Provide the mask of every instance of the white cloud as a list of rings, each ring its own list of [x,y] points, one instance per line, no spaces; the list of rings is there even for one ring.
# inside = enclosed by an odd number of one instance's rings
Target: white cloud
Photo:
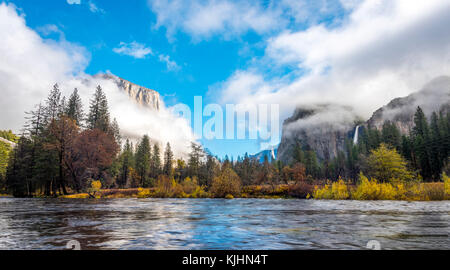
[[[113,49],[114,52],[123,55],[127,55],[133,57],[137,59],[142,59],[149,55],[156,55],[150,47],[146,47],[146,45],[134,41],[130,43],[121,42],[118,47]],[[163,54],[157,54],[158,58],[160,62],[164,63],[169,71],[177,71],[181,68],[175,61],[171,60],[170,56]]]
[[[407,0],[381,0],[373,1],[367,0],[360,3],[347,1],[345,6],[352,11],[338,26],[328,27],[323,24],[316,24],[299,31],[286,31],[268,40],[264,61],[271,63],[275,67],[296,67],[293,72],[294,78],[274,78],[257,66],[253,66],[247,70],[236,71],[222,86],[222,101],[237,103],[279,103],[285,117],[292,113],[293,108],[300,105],[332,103],[352,106],[357,114],[365,118],[369,117],[373,111],[396,97],[404,96],[420,89],[429,81],[435,77],[450,74],[450,27],[450,2],[443,0],[417,1],[413,4]]]
[[[67,0],[67,3],[70,5],[77,4],[75,5],[80,5],[81,4],[81,0]]]
[[[47,36],[54,33],[61,35],[63,37],[64,37],[64,33],[59,29],[59,27],[53,24],[49,24],[37,28],[37,31],[42,34],[42,35]]]
[[[86,5],[89,10],[93,13],[105,13],[105,10],[101,8],[99,8],[93,1],[89,1],[86,3],[82,5]],[[81,5],[82,3],[82,1],[80,0],[67,0],[67,3],[70,5]]]
[[[152,55],[153,53],[151,49],[152,48],[147,47],[143,44],[134,41],[130,43],[121,42],[118,47],[113,49],[114,52],[119,54],[126,55],[139,59],[145,58],[148,55]]]
[[[89,10],[94,13],[105,13],[105,11],[97,6],[94,2],[90,1],[88,3]]]
[[[262,35],[273,34],[288,27],[301,26],[319,21],[325,17],[335,16],[340,13],[344,13],[357,7],[362,0],[268,0],[241,1],[235,0],[194,0],[190,1],[176,0],[148,0],[151,10],[157,15],[156,28],[165,27],[169,40],[173,40],[176,33],[180,31],[189,34],[196,41],[207,39],[217,35],[227,39],[238,37],[249,32],[253,32]]]
[[[171,56],[160,54],[159,57],[159,61],[165,63],[168,70],[171,71],[177,71],[181,68],[180,67],[176,62],[171,60],[170,57]]]
[[[223,1],[209,0],[204,1],[196,0],[192,1],[174,0],[149,0],[152,11],[156,13],[157,17],[156,27],[166,27],[169,37],[172,37],[179,29],[191,35],[196,39],[210,38],[213,35],[218,34],[229,37],[245,33],[249,31],[254,31],[258,33],[264,33],[276,28],[286,21],[280,20],[278,10],[272,9],[266,9],[258,2],[236,1],[227,0]]]
[[[114,82],[85,74],[84,71],[89,61],[89,55],[84,48],[75,45],[64,40],[56,41],[41,38],[36,32],[26,26],[24,16],[19,15],[15,7],[11,4],[0,3],[0,33],[2,33],[2,41],[0,45],[0,86],[2,97],[0,101],[0,129],[11,129],[19,133],[24,123],[25,112],[34,109],[34,105],[45,100],[54,83],[59,83],[64,95],[69,96],[75,86],[79,88],[86,110],[96,86],[101,84],[108,98],[112,117],[117,119],[124,135],[136,140],[144,134],[149,134],[151,138],[164,144],[169,141],[179,156],[188,151],[190,142],[194,140],[190,126],[182,119],[172,115],[169,108],[162,106],[160,113],[137,106],[128,97],[125,93],[121,92]]]

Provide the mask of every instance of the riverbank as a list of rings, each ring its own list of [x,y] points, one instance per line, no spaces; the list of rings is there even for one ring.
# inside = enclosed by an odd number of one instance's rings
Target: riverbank
[[[163,192],[157,188],[135,188],[133,189],[104,189],[100,190],[94,194],[83,193],[59,196],[58,198],[75,199],[83,199],[92,198],[103,199],[126,198],[184,198],[192,198],[196,199],[201,198],[216,198],[210,193],[201,188],[189,193],[183,191],[170,193],[171,192]],[[294,191],[293,187],[288,185],[267,186],[263,185],[264,186],[247,186],[242,188],[242,192],[238,195],[227,194],[224,198],[229,199],[240,198],[271,199],[282,199],[305,198],[307,196],[299,196]]]
[[[449,184],[441,182],[425,183],[380,183],[375,180],[369,180],[365,178],[358,185],[354,185],[347,183],[343,180],[328,184],[322,187],[316,187],[312,195],[313,198],[319,200],[348,200],[371,201],[375,200],[410,201],[441,201],[450,200]]]
[[[347,200],[374,201],[378,200],[407,201],[439,201],[450,200],[450,184],[446,182],[422,183],[392,184],[388,183],[379,183],[374,180],[363,179],[360,184],[356,185],[341,180],[333,183],[325,183],[317,185],[303,183],[292,185],[280,185],[272,186],[268,185],[250,186],[243,187],[240,194],[234,196],[229,194],[224,198],[231,199],[235,198],[278,199],[304,199],[327,200]],[[104,199],[127,198],[215,198],[210,193],[203,190],[203,189],[195,191],[189,194],[184,192],[174,193],[171,194],[162,192],[156,188],[136,188],[134,189],[106,189],[100,190],[94,194],[83,193],[60,196],[58,198],[75,199],[84,199],[91,198]]]

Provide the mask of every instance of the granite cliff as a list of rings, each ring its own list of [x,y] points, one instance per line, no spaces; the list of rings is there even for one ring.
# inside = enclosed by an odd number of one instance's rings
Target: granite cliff
[[[385,121],[390,121],[396,124],[402,134],[408,134],[414,126],[414,114],[418,106],[420,106],[428,118],[434,112],[446,112],[450,111],[450,77],[443,76],[435,79],[423,87],[421,91],[412,94],[406,97],[398,98],[394,99],[386,105],[376,111],[373,115],[367,122],[367,126],[374,128],[381,129]]]
[[[100,76],[105,79],[112,80],[116,83],[119,88],[120,89],[127,93],[128,96],[139,105],[144,106],[151,109],[159,111],[163,105],[163,102],[158,92],[154,90],[143,87],[126,80],[114,75],[110,74],[102,74],[96,76]]]
[[[393,100],[386,105],[374,112],[371,118],[366,122],[357,117],[353,112],[351,108],[331,104],[298,108],[294,112],[293,116],[284,121],[282,137],[278,150],[278,158],[285,163],[290,163],[292,160],[292,152],[298,143],[306,150],[310,149],[315,151],[319,160],[327,160],[336,157],[338,152],[344,150],[346,139],[356,140],[355,135],[359,129],[358,126],[362,126],[381,129],[385,121],[391,121],[398,127],[402,134],[408,134],[411,130],[414,124],[414,113],[419,105],[428,117],[435,111],[441,111],[445,113],[450,111],[450,77],[445,76],[434,79],[424,86],[421,90],[406,97],[397,98]]]
[[[351,108],[332,104],[327,104],[306,108],[297,108],[292,116],[284,121],[283,126],[281,143],[278,148],[278,158],[285,163],[291,163],[294,149],[299,144],[306,150],[314,150],[320,160],[328,160],[337,156],[338,152],[344,149],[344,145],[345,139],[353,135],[353,131],[355,127],[355,120],[357,117]]]

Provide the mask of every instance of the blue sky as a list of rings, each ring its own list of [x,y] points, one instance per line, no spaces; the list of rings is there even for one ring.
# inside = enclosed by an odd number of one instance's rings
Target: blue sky
[[[428,28],[449,31],[439,27],[448,17],[449,1],[434,0],[412,6],[409,1],[327,0],[314,1],[302,0],[259,1],[215,0],[139,0],[129,1],[83,0],[48,0],[44,1],[6,0],[15,5],[20,13],[25,14],[26,25],[38,34],[46,42],[54,41],[58,47],[67,50],[67,43],[81,49],[81,54],[87,59],[82,71],[92,75],[107,71],[135,83],[159,91],[169,107],[181,102],[193,107],[194,96],[202,95],[205,103],[231,103],[280,104],[280,122],[289,116],[294,108],[302,104],[336,103],[351,106],[355,109],[354,116],[334,111],[327,121],[335,122],[334,116],[349,121],[370,116],[371,112],[391,99],[415,91],[429,79],[450,71],[450,65],[436,64],[440,57],[447,54],[448,34],[431,34]],[[201,140],[214,154],[234,156],[259,152],[261,146],[257,140]],[[387,59],[381,62],[373,59]]]

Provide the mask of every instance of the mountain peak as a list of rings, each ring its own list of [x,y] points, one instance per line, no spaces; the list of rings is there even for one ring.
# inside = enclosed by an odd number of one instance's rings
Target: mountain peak
[[[159,111],[163,105],[163,101],[161,99],[160,94],[156,91],[136,84],[110,73],[105,74],[99,74],[95,76],[100,77],[109,80],[113,80],[117,85],[120,89],[127,93],[130,98],[137,103],[142,106],[155,110]]]

